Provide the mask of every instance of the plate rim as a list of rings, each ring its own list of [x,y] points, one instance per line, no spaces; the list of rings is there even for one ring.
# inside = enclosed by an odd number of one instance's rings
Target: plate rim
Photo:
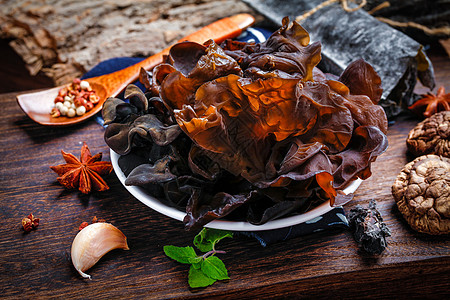
[[[270,221],[261,225],[254,225],[248,222],[240,221],[214,220],[204,225],[204,227],[224,230],[237,231],[262,231],[279,229],[296,225],[310,221],[330,211],[334,208],[330,205],[330,201],[326,201],[318,206],[304,213],[283,218]],[[122,185],[139,201],[152,209],[162,214],[171,218],[182,222],[186,213],[162,203],[161,201],[149,194],[149,192],[142,188],[137,186],[129,186],[125,185],[125,176],[118,164],[118,158],[121,156],[110,148],[110,157],[114,171]],[[355,192],[362,182],[363,180],[359,178],[350,183],[342,192],[347,195]]]

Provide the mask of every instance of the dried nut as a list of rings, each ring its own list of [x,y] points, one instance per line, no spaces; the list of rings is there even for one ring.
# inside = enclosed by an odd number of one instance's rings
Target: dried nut
[[[63,105],[61,108],[60,110],[59,108],[61,115],[65,116],[66,114],[67,116],[68,110],[69,110],[67,106]]]
[[[94,106],[92,102],[88,102],[84,105],[86,109],[86,111],[91,111],[89,110],[93,109]]]
[[[52,117],[59,117],[61,114],[58,108],[54,107],[53,109],[52,107],[51,113],[50,113]]]
[[[417,158],[406,165],[398,176],[392,188],[392,192],[399,210],[413,229],[420,232],[437,235],[450,233],[450,158],[433,155],[425,155]]]
[[[83,105],[87,102],[86,101],[84,98],[80,97],[79,97],[75,99],[74,102],[75,106],[78,107]]]
[[[83,81],[80,82],[80,85],[81,89],[85,90],[89,88],[90,86],[89,82],[83,80]]]
[[[99,259],[111,250],[121,248],[119,249],[129,250],[125,235],[117,228],[111,224],[107,223],[94,223],[87,226],[79,232],[73,241],[71,251],[71,256],[72,262],[75,268],[79,273],[79,274],[85,278],[91,278],[91,276],[83,273],[97,263]]]
[[[93,103],[95,104],[99,102],[100,98],[96,95],[95,94],[91,94],[90,96],[89,94],[89,100]]]
[[[72,117],[84,115],[85,112],[91,110],[94,106],[101,99],[95,94],[90,85],[88,81],[82,81],[76,77],[71,84],[65,87],[58,91],[58,96],[54,99],[55,107],[60,111],[60,115],[56,114],[58,113],[51,112],[52,117],[57,117],[61,115],[64,115],[68,117]],[[64,110],[60,107],[55,106],[60,102],[68,109]],[[69,110],[73,108],[73,111]]]
[[[411,130],[406,141],[409,151],[416,156],[431,154],[441,155],[446,157],[450,157],[450,111],[442,111],[431,116],[418,124],[415,128]]]
[[[70,107],[67,112],[67,116],[70,117],[74,117],[76,114],[76,112],[74,108],[72,107]]]
[[[55,108],[57,108],[58,110],[62,110],[60,109],[64,106],[62,102],[58,102],[55,104]]]
[[[84,115],[86,112],[86,108],[84,106],[80,106],[76,108],[76,114],[79,116]]]

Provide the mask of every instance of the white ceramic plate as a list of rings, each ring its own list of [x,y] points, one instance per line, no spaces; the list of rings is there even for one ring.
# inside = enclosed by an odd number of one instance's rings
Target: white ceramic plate
[[[204,227],[234,231],[259,231],[277,229],[299,224],[313,219],[324,214],[332,209],[329,201],[328,201],[305,213],[271,221],[268,222],[262,225],[254,225],[247,222],[243,222],[220,220],[213,220]],[[146,205],[160,213],[167,216],[180,221],[183,221],[186,212],[184,212],[172,207],[168,206],[152,196],[143,188],[135,186],[129,186],[125,185],[125,176],[118,165],[118,158],[121,156],[110,149],[110,157],[114,170],[120,181],[124,186],[133,196]],[[358,188],[362,181],[361,179],[357,179],[348,185],[343,191],[346,195],[352,193]]]

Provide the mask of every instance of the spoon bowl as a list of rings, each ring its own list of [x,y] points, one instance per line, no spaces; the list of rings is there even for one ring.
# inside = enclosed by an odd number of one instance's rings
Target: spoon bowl
[[[61,117],[52,117],[50,113],[51,110],[54,106],[54,100],[58,94],[59,90],[69,85],[69,84],[53,88],[32,93],[23,94],[17,96],[17,101],[22,110],[34,121],[42,125],[57,126],[66,126],[76,124],[84,121],[96,114],[102,109],[103,102],[109,97],[107,91],[103,85],[91,80],[87,79],[93,89],[100,98],[100,100],[92,109],[81,116],[73,117],[59,116]]]
[[[150,70],[158,64],[163,62],[164,55],[169,54],[170,46],[160,52],[136,64],[121,70],[108,74],[91,78],[85,80],[89,82],[92,88],[101,99],[92,109],[81,116],[71,117],[73,118],[63,116],[57,117],[52,117],[50,113],[54,105],[54,100],[58,94],[59,90],[68,85],[64,85],[49,89],[31,93],[21,94],[16,97],[18,103],[22,110],[33,120],[41,125],[52,126],[67,126],[76,124],[85,121],[100,111],[104,102],[107,98],[116,96],[129,84],[138,79],[140,69]],[[177,42],[189,41],[203,43],[212,38],[216,43],[220,43],[226,39],[236,37],[242,33],[245,29],[253,24],[255,20],[250,14],[240,14],[221,19],[185,37]]]

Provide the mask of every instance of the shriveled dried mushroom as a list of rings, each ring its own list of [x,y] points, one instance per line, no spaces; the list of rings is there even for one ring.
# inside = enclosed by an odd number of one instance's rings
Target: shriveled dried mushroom
[[[416,156],[431,154],[442,155],[440,156],[450,157],[450,111],[442,111],[431,116],[418,124],[415,128],[411,130],[406,141],[409,151]]]
[[[444,157],[433,155],[424,155],[405,165],[392,187],[392,193],[400,211],[413,229],[420,232],[437,235],[450,233],[450,159]]]
[[[349,212],[348,217],[351,230],[353,231],[354,238],[361,248],[371,254],[381,254],[387,246],[386,237],[391,236],[390,230],[384,222],[380,212],[377,209],[375,200],[373,198],[369,203],[368,208],[364,208],[360,205],[358,205]]]

